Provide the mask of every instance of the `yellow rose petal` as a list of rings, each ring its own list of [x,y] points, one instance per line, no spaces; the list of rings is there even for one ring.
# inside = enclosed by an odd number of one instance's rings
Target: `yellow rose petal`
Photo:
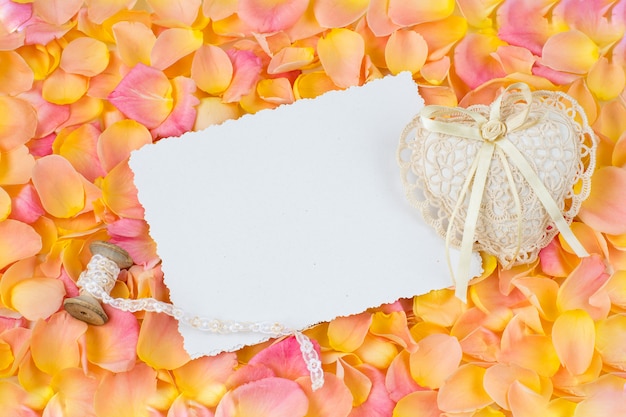
[[[88,78],[82,75],[67,73],[63,69],[59,68],[43,81],[42,94],[44,99],[52,103],[61,105],[73,103],[82,97],[86,92],[88,88]]]

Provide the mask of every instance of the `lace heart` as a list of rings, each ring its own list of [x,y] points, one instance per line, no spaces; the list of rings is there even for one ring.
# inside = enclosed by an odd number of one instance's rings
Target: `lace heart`
[[[457,295],[465,299],[469,260],[472,249],[493,254],[506,267],[534,261],[539,251],[549,243],[559,231],[580,257],[588,255],[570,230],[569,225],[578,212],[581,204],[590,192],[590,178],[595,166],[595,150],[597,139],[588,124],[585,113],[572,97],[560,92],[538,91],[531,93],[527,85],[516,83],[508,87],[490,106],[476,105],[467,109],[427,106],[405,129],[398,150],[398,158],[402,179],[409,201],[422,212],[424,218],[450,245],[461,249],[461,258],[457,275],[450,269],[457,285]]]

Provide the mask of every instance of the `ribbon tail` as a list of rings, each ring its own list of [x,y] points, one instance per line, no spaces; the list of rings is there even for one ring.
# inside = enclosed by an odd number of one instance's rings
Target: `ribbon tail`
[[[470,274],[471,258],[479,213],[492,157],[496,146],[490,142],[484,142],[478,153],[477,158],[478,164],[474,179],[465,221],[459,262],[458,267],[458,274],[454,277],[456,286],[455,295],[465,303],[467,300],[467,290],[470,278]]]
[[[579,257],[588,257],[588,253],[576,237],[563,217],[561,211],[545,186],[538,177],[526,159],[512,143],[506,139],[502,139],[498,143],[502,150],[511,158],[533,190],[541,202],[557,228],[565,240]]]

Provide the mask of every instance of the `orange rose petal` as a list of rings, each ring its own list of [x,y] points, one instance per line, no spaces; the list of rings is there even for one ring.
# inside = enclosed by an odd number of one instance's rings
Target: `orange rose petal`
[[[300,69],[310,64],[314,59],[314,49],[310,47],[287,47],[282,49],[272,57],[267,69],[268,74],[277,74]]]
[[[32,181],[39,196],[43,207],[47,212],[56,217],[64,218],[68,218],[73,216],[80,212],[85,206],[85,192],[80,174],[78,174],[68,161],[60,156],[56,155],[49,155],[36,161],[33,171]]]
[[[613,273],[607,284],[605,289],[607,291],[612,304],[621,308],[626,308],[626,271],[622,270],[619,270]]]
[[[151,61],[150,55],[156,41],[156,37],[150,28],[140,22],[122,21],[112,25],[113,34],[115,38],[118,54],[126,66],[132,67],[138,63],[146,65],[150,65]]]
[[[102,368],[114,372],[123,372],[128,371],[134,367],[137,359],[137,345],[139,330],[139,325],[136,318],[132,313],[118,310],[105,305],[104,307],[109,319],[107,323],[101,326],[89,326],[86,333],[86,343],[87,359]]]
[[[586,224],[598,231],[615,235],[626,233],[626,194],[622,192],[626,186],[626,169],[615,167],[604,167],[597,170],[592,177],[592,182],[594,185],[589,196],[583,203],[579,215],[580,219]]]
[[[442,84],[447,78],[449,74],[450,66],[450,59],[448,56],[444,56],[444,57],[436,61],[427,62],[422,66],[420,70],[420,74],[429,84],[438,85]]]
[[[386,338],[398,344],[411,352],[415,349],[415,343],[408,329],[406,313],[403,311],[394,311],[387,314],[380,311],[375,313],[374,312],[372,323],[370,327],[370,333],[374,335]]]
[[[216,95],[224,92],[230,84],[233,77],[233,66],[228,56],[224,50],[217,46],[208,44],[202,46],[195,52],[191,67],[191,78],[195,81],[198,88],[210,94]]]
[[[241,20],[255,31],[261,33],[272,33],[289,28],[297,22],[307,9],[308,4],[308,0],[272,0],[261,2],[253,0],[239,0],[238,4],[237,13]]]
[[[215,417],[242,417],[246,416],[267,417],[303,417],[307,413],[309,401],[303,391],[296,382],[281,378],[271,377],[248,383],[228,392],[222,399],[216,408]]]
[[[79,10],[83,3],[83,0],[33,0],[33,11],[48,22],[54,25],[62,25],[71,20],[71,19]]]
[[[593,126],[594,130],[600,134],[598,135],[604,135],[612,141],[611,145],[619,139],[624,132],[626,132],[626,106],[619,101],[621,100],[614,100],[603,105],[600,110],[599,116]],[[602,145],[602,141],[601,139],[600,145]]]
[[[42,94],[43,98],[52,103],[61,105],[74,103],[82,97],[86,92],[88,88],[88,78],[81,75],[68,73],[59,68],[43,81]]]
[[[556,319],[558,312],[556,305],[556,298],[559,287],[555,281],[541,277],[523,277],[516,279],[514,284],[524,295],[529,301],[538,311],[542,318],[552,321]]]
[[[12,97],[0,97],[0,151],[5,152],[14,149],[30,140],[34,135],[37,125],[37,114],[31,105],[27,101]]]
[[[420,417],[440,417],[442,411],[439,409],[437,401],[437,391],[417,391],[409,394],[398,401],[393,411],[393,417],[411,417],[416,415],[418,411]]]
[[[361,314],[345,317],[338,317],[330,322],[328,328],[328,337],[330,346],[336,350],[344,352],[352,352],[362,345],[372,322],[372,314],[368,313],[361,313]]]
[[[227,390],[225,382],[234,372],[237,365],[237,359],[235,353],[223,353],[217,356],[207,356],[192,360],[188,362],[184,365],[172,371],[179,391],[187,398],[191,399],[209,407],[215,407],[226,392]]]
[[[298,76],[298,77],[294,83],[294,94],[296,99],[309,98],[314,98],[329,91],[340,89],[324,71],[317,71],[319,72],[304,73]]]
[[[546,415],[544,410],[547,408],[549,399],[534,391],[518,381],[512,383],[508,393],[510,408],[513,414],[517,417],[534,417],[538,415]]]
[[[333,29],[323,38],[318,41],[317,50],[322,66],[328,75],[338,87],[345,88],[361,84],[360,83],[361,66],[365,51],[365,46],[363,38],[357,33],[348,29],[342,28],[337,29]]]
[[[512,409],[509,400],[509,392],[513,383],[517,382],[522,384],[536,393],[541,392],[542,386],[540,377],[533,371],[511,364],[509,365],[499,363],[487,369],[485,374],[484,383],[485,390],[496,403],[501,407],[507,410]]]
[[[113,212],[122,217],[126,217],[139,219],[143,218],[144,210],[137,197],[137,190],[134,184],[134,175],[127,162],[125,161],[120,163],[115,168],[111,169],[102,182],[102,189],[104,202]]]
[[[74,168],[88,180],[92,182],[96,178],[104,175],[105,173],[100,165],[96,151],[96,142],[100,132],[96,127],[90,124],[85,124],[71,131],[63,130],[58,134],[53,145],[53,151],[70,162]]]
[[[453,90],[452,90],[447,86],[440,86],[420,85],[418,89],[420,94],[425,101],[426,105],[442,105],[450,107],[454,107],[457,106],[458,102],[457,98]]]
[[[626,168],[626,131],[620,137],[615,144],[613,149],[612,154],[611,162],[614,166],[622,168]]]
[[[499,61],[505,71],[510,74],[513,73],[517,73],[532,74],[532,68],[536,59],[530,51],[525,48],[509,45],[503,45],[498,47],[496,51],[492,56]]]
[[[190,360],[188,353],[184,350],[182,337],[178,331],[178,322],[173,318],[167,315],[152,313],[146,313],[139,334],[137,346],[137,354],[140,359],[151,366],[156,369],[166,369],[170,370],[182,366]]]
[[[626,346],[626,316],[620,315],[614,315],[598,322],[596,326],[595,347],[598,352],[601,356],[604,363],[614,367],[623,371],[626,370],[626,358],[624,354],[624,346]]]
[[[178,28],[172,28],[166,30],[159,34],[153,47],[150,55],[152,67],[161,70],[168,68],[182,58],[197,50],[202,44],[203,40],[203,36],[201,32],[190,29]]]
[[[452,15],[442,20],[423,23],[418,25],[413,28],[414,31],[422,35],[428,45],[429,60],[437,60],[442,58],[449,53],[453,46],[466,35],[468,27],[465,19],[459,16]]]
[[[97,142],[97,154],[104,170],[108,172],[121,162],[125,160],[130,156],[130,152],[152,142],[151,134],[145,126],[131,119],[125,119],[114,123],[107,127],[99,136]]]
[[[16,220],[6,219],[0,223],[0,269],[4,268],[8,265],[16,261],[36,255],[42,249],[42,240],[39,234],[31,226]]]
[[[580,78],[573,83],[566,92],[573,97],[584,110],[590,125],[594,124],[598,116],[599,111],[599,107],[598,103],[585,82],[584,79]]]
[[[622,386],[620,388],[612,390],[609,389],[601,390],[586,398],[577,405],[574,413],[574,417],[596,416],[613,416],[624,415],[626,412],[626,394]]]
[[[398,348],[396,344],[384,338],[368,334],[365,339],[363,344],[354,352],[363,362],[381,369],[387,369],[398,353]]]
[[[143,64],[137,64],[122,80],[108,98],[110,102],[128,117],[137,121],[150,129],[157,127],[165,120],[172,110],[173,106],[173,88],[167,76],[161,71]]]
[[[369,4],[369,0],[351,0],[339,2],[335,0],[317,0],[314,4],[314,11],[315,17],[321,26],[325,28],[335,28],[347,26],[351,24],[364,15],[368,8]]]
[[[100,383],[93,398],[95,411],[98,417],[117,417],[126,415],[131,416],[148,416],[147,404],[149,399],[153,397],[156,393],[157,384],[156,371],[145,364],[139,362],[132,370],[122,373],[109,373],[105,374]]]
[[[397,74],[403,71],[408,71],[414,74],[420,70],[426,61],[428,54],[428,45],[422,36],[417,32],[410,30],[400,30],[391,34],[385,48],[385,59],[387,66],[392,74]]]
[[[577,30],[569,30],[571,31],[562,32],[555,34],[548,39],[543,47],[541,62],[548,67],[555,70],[578,74],[585,74],[595,64],[599,57],[599,47],[585,34]]]
[[[32,171],[35,164],[35,159],[29,152],[27,147],[22,145],[9,151],[0,154],[0,185],[20,185],[28,183],[30,180],[32,175]]]
[[[65,294],[64,284],[60,280],[53,278],[42,278],[36,277],[21,281],[12,288],[11,295],[11,305],[27,319],[33,321],[40,319],[46,319],[60,308]]]
[[[98,381],[95,377],[86,375],[82,369],[76,368],[68,368],[61,371],[53,377],[51,384],[56,394],[49,402],[44,410],[43,414],[52,417],[60,416],[67,417],[81,417],[95,415],[93,400],[94,395],[98,386]]]
[[[490,28],[494,22],[491,16],[493,12],[503,0],[490,0],[486,1],[482,0],[457,0],[457,3],[463,15],[467,20],[469,24],[477,28]]]
[[[27,63],[19,54],[14,51],[0,51],[0,61],[2,64],[0,67],[0,92],[7,95],[15,95],[30,90],[34,80],[34,75],[33,71]]]
[[[287,78],[281,77],[280,78],[266,79],[260,81],[257,85],[257,93],[261,99],[270,103],[277,104],[290,104],[295,100],[291,84]]]
[[[458,368],[443,384],[439,390],[437,397],[438,406],[443,411],[452,413],[473,412],[494,402],[483,388],[483,381],[486,370],[483,368],[469,363]]]
[[[590,366],[594,351],[595,335],[595,328],[593,320],[585,310],[570,310],[561,314],[554,323],[552,330],[552,337],[554,346],[557,354],[563,366],[571,373],[575,375],[584,373]]]
[[[158,17],[159,22],[170,24],[190,26],[195,22],[202,2],[201,0],[145,0]]]
[[[87,329],[87,324],[72,317],[64,311],[53,314],[48,321],[38,320],[32,330],[31,349],[32,357],[38,369],[50,375],[54,375],[64,369],[79,366],[81,362],[81,350],[79,346],[79,340],[83,335]]]
[[[61,56],[60,66],[65,72],[75,74],[83,75],[88,77],[92,77],[104,71],[108,65],[109,61],[109,52],[106,44],[98,40],[87,37],[79,37],[69,42],[65,47]]]
[[[454,291],[444,289],[432,291],[424,295],[418,296],[413,298],[413,310],[416,316],[420,316],[425,321],[445,327],[452,326],[460,316],[467,308],[464,303],[454,296]]]
[[[410,368],[412,377],[420,386],[432,389],[440,388],[445,382],[457,369],[461,361],[463,353],[460,344],[456,337],[440,334],[434,334],[424,338],[418,342],[417,350],[410,355]]]
[[[453,13],[455,6],[455,0],[443,0],[435,2],[425,2],[418,0],[389,0],[388,14],[393,22],[401,26],[412,26],[420,23],[439,20],[443,19],[449,16]]]
[[[606,57],[600,57],[596,63],[591,67],[587,76],[587,83],[590,89],[598,99],[607,101],[616,98],[623,90],[626,83],[626,75],[623,68],[614,62],[610,63]]]
[[[350,391],[353,398],[351,406],[356,407],[364,403],[367,399],[372,389],[373,383],[366,375],[353,366],[342,360],[336,362],[337,369],[336,374],[342,380],[344,384]]]
[[[385,378],[385,385],[391,399],[395,401],[399,401],[406,396],[415,391],[421,390],[422,388],[413,378],[410,372],[410,353],[405,350],[401,350],[398,354],[392,361],[387,370]]]

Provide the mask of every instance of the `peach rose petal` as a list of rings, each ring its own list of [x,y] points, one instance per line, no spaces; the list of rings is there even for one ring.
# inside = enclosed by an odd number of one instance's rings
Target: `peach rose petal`
[[[436,389],[442,387],[448,377],[450,377],[457,369],[461,361],[463,353],[459,342],[456,337],[440,334],[434,334],[424,338],[418,342],[417,350],[410,355],[410,368],[412,377],[420,386],[432,389]]]
[[[262,365],[268,368],[274,372],[276,376],[293,380],[305,376],[310,375],[301,354],[299,344],[295,338],[291,336],[279,342],[275,343],[269,347],[257,353],[249,362],[250,365]],[[319,345],[313,340],[314,347],[319,354]]]
[[[388,416],[392,414],[395,403],[389,396],[385,386],[384,374],[373,366],[368,364],[363,364],[358,366],[358,371],[367,377],[371,382],[371,389],[367,397],[366,401],[351,410],[350,417],[368,417],[373,415],[378,416]]]
[[[187,398],[194,400],[208,407],[216,407],[227,390],[225,382],[235,371],[237,364],[237,359],[235,353],[223,353],[216,356],[207,356],[192,360],[188,362],[184,365],[172,371],[174,377],[179,391]]]
[[[63,218],[69,218],[74,216],[80,212],[85,206],[85,191],[81,177],[66,159],[57,155],[49,155],[37,160],[33,169],[32,181],[39,196],[43,207],[48,213],[56,217]]]
[[[237,12],[238,0],[205,0],[202,5],[202,10],[204,15],[215,21],[218,21],[226,18],[232,15]]]
[[[170,405],[167,413],[167,417],[213,417],[214,415],[212,411],[200,404],[181,395],[179,395]],[[161,398],[165,397],[160,391]],[[165,398],[163,399],[166,401],[169,399]],[[175,388],[173,388],[174,392]]]
[[[188,353],[184,350],[182,337],[178,331],[178,322],[173,318],[167,315],[147,312],[145,316],[139,332],[137,347],[137,354],[140,359],[147,364],[156,369],[165,369],[170,370],[182,366],[190,360]]]
[[[42,249],[42,240],[39,234],[31,226],[16,220],[6,219],[0,223],[0,269],[4,269],[8,265],[16,261],[36,255]]]
[[[364,15],[368,8],[370,2],[367,0],[349,0],[339,2],[335,0],[317,0],[313,6],[315,17],[321,26],[325,28],[335,28],[347,26],[351,24]]]
[[[493,402],[491,398],[483,388],[483,381],[486,370],[484,368],[471,364],[465,364],[458,368],[444,383],[438,391],[437,400],[438,405],[441,410],[447,412],[452,413],[473,412],[481,408],[485,407]]]
[[[150,28],[140,22],[126,21],[122,21],[113,25],[112,28],[117,47],[117,51],[121,59],[127,67],[132,67],[139,63],[146,65],[150,65],[151,61],[151,52],[156,42],[156,37]]]
[[[592,255],[583,259],[576,269],[568,276],[559,289],[557,296],[557,305],[561,311],[580,309],[584,309],[591,315],[593,319],[598,319],[606,317],[610,308],[610,300],[607,293],[601,290],[609,278],[603,261],[601,257],[597,255]]]
[[[413,298],[413,310],[416,315],[421,317],[425,321],[445,327],[452,326],[461,315],[467,308],[464,303],[454,296],[454,291],[443,289],[432,291],[424,295],[418,296]]]
[[[493,12],[504,0],[457,0],[457,3],[463,15],[467,20],[469,24],[477,28],[488,28],[492,26],[493,22],[491,16]]]
[[[135,120],[150,129],[154,128],[161,124],[173,109],[172,86],[165,74],[157,69],[138,63],[122,80],[108,98],[114,106],[128,117]]]
[[[136,219],[142,219],[144,215],[144,210],[137,197],[137,189],[134,183],[134,174],[128,165],[127,161],[123,161],[110,170],[101,183],[102,195],[105,204],[118,216]]]
[[[530,51],[525,48],[511,45],[503,45],[498,47],[494,54],[492,56],[500,63],[502,67],[508,74],[517,73],[532,74],[532,68],[536,59]]]
[[[271,33],[286,29],[292,26],[297,22],[307,9],[308,4],[308,0],[269,0],[261,2],[253,0],[239,0],[238,4],[237,13],[241,20],[256,32],[263,33]]]
[[[69,73],[58,67],[49,77],[44,80],[42,88],[42,95],[44,99],[54,104],[62,105],[74,103],[82,97],[87,92],[88,86],[88,78],[82,75]]]
[[[53,377],[51,384],[56,394],[48,403],[44,409],[43,416],[50,417],[76,417],[95,416],[93,400],[99,382],[94,376],[87,376],[83,370],[78,368],[68,368],[61,371]]]
[[[448,77],[451,66],[450,58],[448,56],[444,56],[444,57],[436,61],[427,62],[422,66],[420,70],[420,74],[429,84],[436,85],[441,85]]]
[[[350,390],[352,398],[352,403],[353,407],[359,406],[365,402],[370,394],[373,386],[373,381],[364,373],[342,359],[336,362],[336,375],[342,380],[344,385]]]
[[[109,52],[106,44],[96,39],[85,37],[79,37],[69,42],[62,51],[60,66],[65,72],[75,74],[83,75],[88,77],[92,77],[104,71],[108,65],[109,61]]]
[[[193,130],[196,131],[202,130],[212,125],[217,125],[229,120],[233,120],[239,118],[242,113],[237,103],[223,103],[220,97],[206,97],[200,99],[200,102],[196,108],[197,115]]]
[[[437,397],[438,395],[436,391],[416,391],[409,394],[398,401],[393,411],[393,417],[410,417],[418,415],[421,417],[440,417],[442,412],[438,406]]]
[[[268,74],[276,74],[301,69],[314,61],[314,49],[310,47],[285,47],[275,54],[271,59],[267,69]]]
[[[403,71],[408,71],[414,74],[420,70],[426,61],[428,54],[428,46],[421,34],[411,30],[400,30],[391,34],[385,48],[385,59],[387,66],[392,74],[397,74]]]
[[[81,362],[81,349],[79,345],[79,339],[83,336],[87,329],[87,324],[72,317],[63,310],[51,316],[48,321],[38,320],[32,330],[31,349],[32,358],[38,369],[48,374],[53,376],[64,369],[69,368],[78,367]]]
[[[89,326],[86,333],[86,343],[87,359],[92,363],[97,365],[102,368],[115,373],[128,371],[134,367],[137,359],[137,346],[139,331],[139,325],[136,318],[132,313],[119,310],[105,305],[104,308],[109,320],[107,323],[101,326]]]
[[[366,21],[369,28],[376,37],[383,37],[389,35],[399,28],[393,21],[392,21],[387,12],[389,0],[370,0],[366,16]]]
[[[133,119],[124,119],[108,126],[99,136],[97,140],[97,154],[104,170],[108,172],[121,162],[125,160],[130,156],[130,152],[152,142],[152,138],[147,128]]]
[[[370,333],[374,335],[386,338],[396,343],[411,352],[413,352],[416,348],[415,342],[412,337],[408,328],[407,317],[405,311],[400,310],[387,313],[380,311],[374,313],[372,323],[370,327]]]
[[[556,298],[559,287],[555,281],[541,277],[522,277],[515,280],[514,284],[537,310],[542,318],[552,321],[556,319],[558,312],[556,304]]]
[[[32,176],[32,171],[35,164],[35,160],[26,146],[21,145],[11,150],[1,153],[0,154],[0,185],[18,185],[27,184],[30,180]]]
[[[619,100],[614,100],[604,104],[601,108],[597,119],[593,126],[594,130],[600,135],[600,139],[599,147],[603,145],[602,134],[615,143],[626,131],[626,106]],[[604,145],[612,146],[614,143],[608,143]]]
[[[538,415],[548,416],[547,410],[549,398],[546,398],[518,381],[512,383],[508,393],[510,408],[514,416],[518,417],[534,417]]]
[[[309,401],[309,407],[307,412],[307,416],[324,417],[347,417],[352,409],[352,396],[349,390],[344,384],[336,375],[329,373],[324,373],[324,386],[314,391],[312,390],[310,378],[306,377],[300,378],[296,380],[306,395]]]
[[[101,167],[96,150],[97,139],[100,134],[100,130],[91,124],[84,124],[71,131],[64,130],[59,133],[53,144],[53,152],[63,157],[69,161],[75,169],[89,181],[93,181],[98,177],[105,175],[105,171]]]
[[[37,124],[37,114],[31,105],[24,100],[12,97],[0,97],[0,151],[5,152],[14,149],[30,140],[33,136],[36,130]]]
[[[8,218],[11,213],[12,209],[12,199],[5,189],[0,187],[0,222]]]
[[[433,2],[426,2],[418,0],[389,0],[388,12],[389,16],[393,22],[400,26],[412,26],[420,23],[440,20],[449,16],[453,13],[455,6],[455,0],[444,0]]]
[[[71,19],[79,10],[83,3],[83,0],[33,0],[33,10],[36,14],[44,19],[49,23],[55,25],[62,25],[71,20]]]
[[[626,370],[626,358],[625,354],[626,338],[626,316],[620,315],[616,315],[600,321],[596,325],[595,348],[601,356],[603,363],[607,364],[623,371]]]
[[[491,55],[501,46],[506,44],[496,36],[477,33],[472,33],[466,35],[458,44],[455,49],[454,56],[454,60],[456,73],[462,81],[466,83],[468,87],[473,89],[493,79],[505,77],[506,73],[501,64]]]
[[[105,374],[100,383],[93,398],[95,411],[98,417],[118,417],[126,415],[136,417],[149,417],[148,406],[148,402],[157,392],[157,372],[145,364],[139,362],[132,370],[122,373],[109,373]]]
[[[613,416],[626,415],[626,393],[623,388],[611,390],[609,389],[601,390],[591,395],[579,403],[574,412],[573,417],[600,416]]]
[[[0,61],[2,64],[0,67],[0,93],[8,95],[15,95],[30,90],[33,84],[34,78],[33,70],[29,66],[25,60],[15,51],[0,51]]]
[[[578,74],[585,74],[595,64],[599,57],[599,47],[585,34],[577,30],[572,30],[558,33],[550,37],[543,46],[541,62],[548,67],[555,70]]]
[[[507,410],[511,409],[509,398],[509,392],[513,384],[517,382],[523,384],[526,388],[530,388],[534,392],[541,392],[542,388],[541,379],[535,372],[516,365],[498,363],[486,370],[483,384],[486,391],[493,400],[501,407]]]
[[[137,0],[86,0],[87,10],[87,16],[89,20],[96,24],[102,24],[103,22],[117,13],[125,9],[131,8]]]
[[[584,79],[580,78],[573,83],[566,92],[573,97],[584,110],[590,125],[594,124],[598,116],[599,110],[599,106],[595,98]]]
[[[467,22],[463,17],[452,15],[442,20],[423,23],[414,27],[413,30],[423,36],[428,46],[428,60],[438,60],[447,55],[456,43],[466,35],[468,28]]]
[[[180,28],[172,28],[166,30],[159,34],[150,54],[152,67],[161,70],[168,68],[182,58],[197,50],[202,44],[203,40],[203,36],[201,32],[190,29]]]
[[[593,174],[592,179],[593,186],[589,196],[583,203],[579,215],[580,219],[585,223],[597,231],[617,235],[626,233],[626,200],[626,194],[622,192],[626,186],[626,169],[615,167],[604,167],[599,169]]]
[[[590,366],[594,351],[595,335],[595,328],[593,320],[585,310],[570,310],[561,314],[554,323],[552,330],[552,337],[554,346],[557,354],[562,364],[571,374],[576,375],[584,373]]]
[[[207,44],[202,46],[195,52],[191,67],[191,78],[195,81],[198,88],[210,94],[216,95],[224,92],[230,84],[233,77],[233,66],[229,57],[223,49],[214,45]]]
[[[65,289],[63,283],[59,280],[55,278],[34,277],[17,283],[12,289],[11,294],[11,305],[27,319],[33,321],[40,319],[46,319],[60,308],[65,294]]]
[[[606,57],[600,57],[596,63],[591,67],[587,76],[587,84],[591,90],[599,100],[608,101],[616,98],[623,90],[626,83],[626,75],[623,68],[614,62],[609,62]]]
[[[317,50],[319,58],[324,69],[328,75],[337,86],[341,88],[345,88],[361,84],[360,83],[361,66],[365,52],[365,44],[363,38],[357,33],[348,29],[342,28],[333,29],[318,41]]]
[[[392,361],[387,370],[385,378],[385,385],[390,397],[394,401],[398,401],[411,393],[423,389],[414,380],[410,372],[410,355],[408,351],[402,349]]]
[[[334,349],[343,352],[352,352],[362,345],[372,322],[372,314],[368,313],[362,313],[357,315],[336,318],[329,323],[328,330],[328,337],[330,346]]]
[[[152,8],[158,17],[159,22],[163,22],[171,24],[190,26],[193,24],[197,17],[202,1],[200,0],[147,0],[148,5]]]

